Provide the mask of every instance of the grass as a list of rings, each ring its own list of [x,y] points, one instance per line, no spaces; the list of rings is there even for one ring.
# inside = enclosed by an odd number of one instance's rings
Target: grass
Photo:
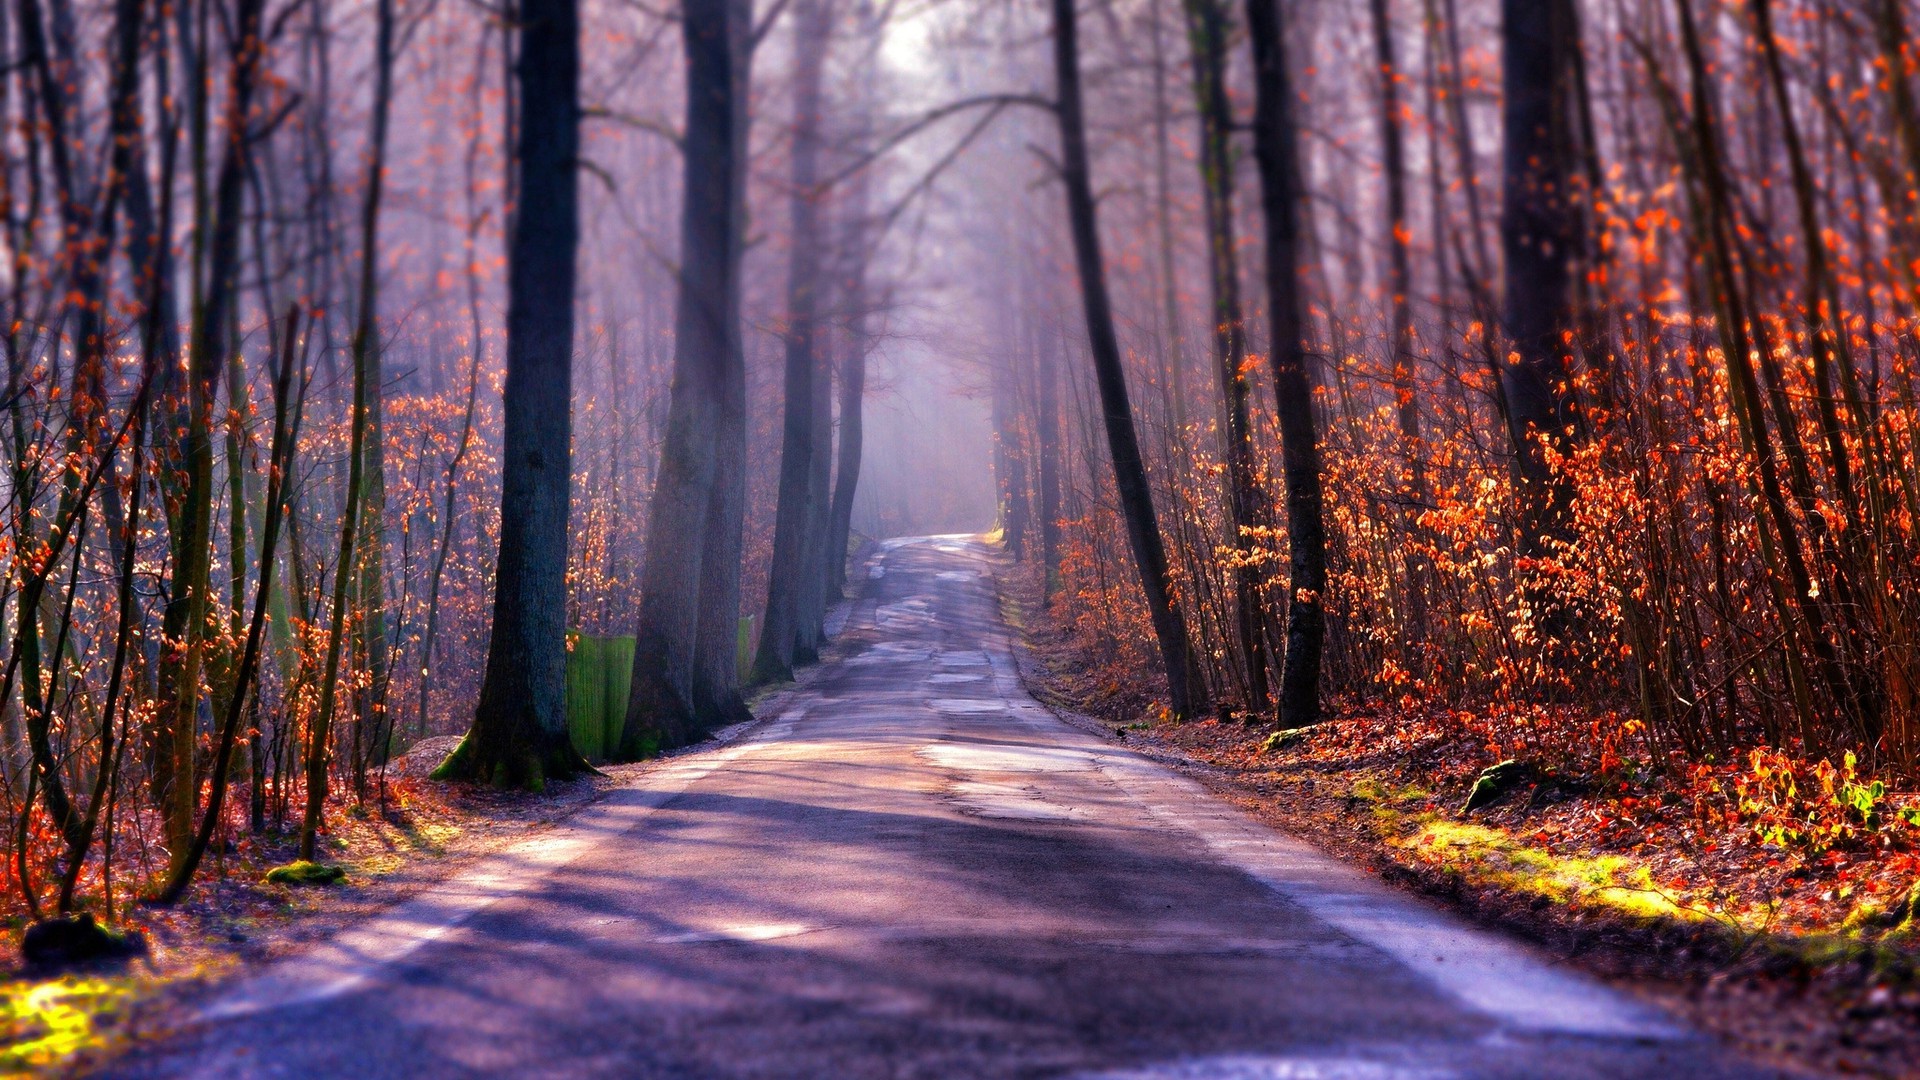
[[[1503,830],[1421,814],[1402,835],[1388,841],[1429,862],[1461,873],[1482,883],[1558,902],[1600,906],[1637,918],[1665,918],[1692,921],[1708,918],[1725,919],[1684,902],[1687,898],[1661,888],[1646,869],[1617,854],[1579,857],[1557,855],[1545,849],[1516,840]]]
[[[58,1067],[78,1051],[99,1045],[114,1019],[139,995],[132,977],[88,978],[70,976],[50,981],[12,984],[0,991],[0,1067],[0,1074],[17,1075]]]

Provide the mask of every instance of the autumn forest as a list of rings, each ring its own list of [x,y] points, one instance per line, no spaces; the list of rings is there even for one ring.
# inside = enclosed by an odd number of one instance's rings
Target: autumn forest
[[[1874,909],[1830,898],[1827,916],[1914,926],[1919,896],[1920,617],[1920,15],[1908,0],[35,0],[31,0],[0,6],[0,494],[0,892],[13,926],[88,917],[134,924],[247,866],[325,864],[339,823],[398,811],[435,783],[532,792],[704,742],[829,654],[885,543],[922,534],[988,533],[1007,597],[1066,699],[1117,731],[1217,732],[1254,757],[1388,744],[1495,799],[1512,778],[1604,803],[1609,852],[1733,837],[1746,867],[1787,860]]]

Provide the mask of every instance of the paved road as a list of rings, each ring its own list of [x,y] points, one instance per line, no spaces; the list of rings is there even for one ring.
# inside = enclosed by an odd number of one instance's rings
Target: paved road
[[[980,547],[955,537],[889,543],[851,614],[838,657],[733,742],[676,758],[577,818],[311,955],[269,971],[212,1004],[194,1030],[117,1068],[122,1076],[1004,1077],[1211,1078],[1670,1077],[1759,1075],[1645,1007],[1404,898],[1264,827],[1140,757],[1060,723],[1020,690]]]

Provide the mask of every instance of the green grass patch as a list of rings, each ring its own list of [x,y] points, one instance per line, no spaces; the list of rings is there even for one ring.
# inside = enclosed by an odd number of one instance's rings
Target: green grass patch
[[[1389,841],[1424,857],[1428,861],[1458,872],[1475,881],[1560,902],[1602,906],[1634,917],[1697,920],[1709,917],[1707,913],[1686,903],[1687,897],[1659,887],[1646,869],[1621,856],[1568,857],[1526,844],[1497,829],[1424,815],[1405,836]]]
[[[84,978],[71,976],[49,981],[11,984],[0,995],[0,1074],[14,1075],[54,1069],[80,1050],[99,1045],[113,1021],[137,996],[132,978]]]

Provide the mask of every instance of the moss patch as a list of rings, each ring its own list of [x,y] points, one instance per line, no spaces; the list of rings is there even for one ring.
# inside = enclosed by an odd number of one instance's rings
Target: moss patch
[[[1591,857],[1563,856],[1517,840],[1502,830],[1448,820],[1437,816],[1421,816],[1411,831],[1389,842],[1442,869],[1457,871],[1472,880],[1562,903],[1601,906],[1636,918],[1730,921],[1727,916],[1692,905],[1689,897],[1659,887],[1647,869],[1622,856],[1604,854]]]
[[[343,882],[347,876],[344,868],[336,865],[300,860],[269,870],[265,876],[266,883],[299,887],[304,886],[328,886]]]

